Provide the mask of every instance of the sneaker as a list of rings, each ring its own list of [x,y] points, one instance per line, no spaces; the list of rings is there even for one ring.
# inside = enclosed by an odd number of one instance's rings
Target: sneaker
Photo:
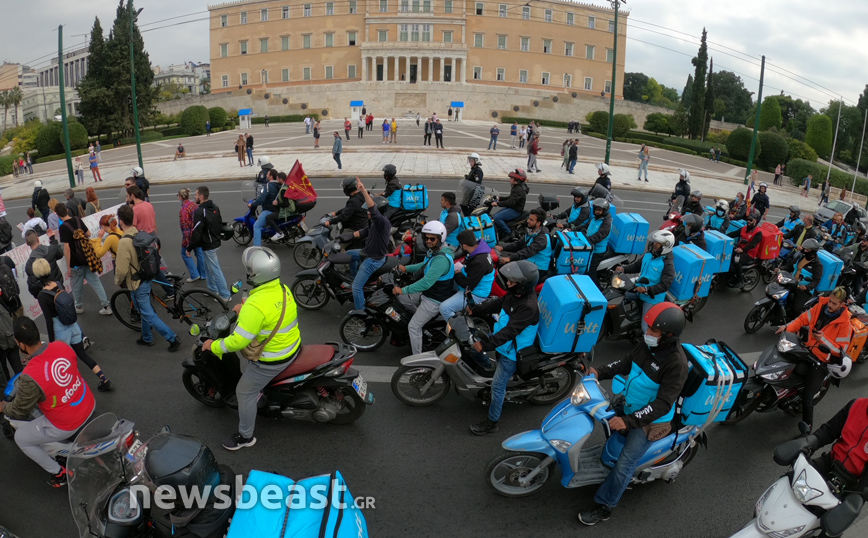
[[[647,178],[643,181],[648,182],[649,182],[649,181]]]
[[[98,391],[101,392],[110,392],[114,390],[114,386],[112,382],[109,380],[104,380],[106,381],[101,381],[98,386]]]
[[[222,446],[226,449],[232,451],[236,451],[242,448],[253,446],[256,442],[256,437],[246,438],[241,435],[241,434],[237,432],[222,442]]]
[[[112,310],[111,310],[110,306],[105,306],[98,312],[100,315],[109,316],[113,314]]]
[[[186,281],[187,283],[191,283],[196,282],[196,281],[201,279],[200,277],[194,278],[190,277],[192,278],[187,278]]]
[[[280,232],[276,233],[270,238],[274,241],[279,241],[283,239],[284,238],[284,234]]]
[[[68,483],[68,479],[71,474],[65,466],[61,465],[61,469],[59,473],[55,475],[53,475],[49,481],[49,485],[55,488],[59,488],[62,487]]]
[[[91,340],[88,336],[84,336],[82,340],[83,346],[85,351],[89,349],[93,344]]]
[[[83,314],[85,311],[83,307],[79,306],[75,306],[75,310],[77,314]]]
[[[483,420],[483,421],[473,425],[472,424],[470,428],[472,433],[479,436],[485,435],[491,433],[497,432],[499,428],[498,427],[497,422],[493,422],[488,419]]]
[[[177,336],[174,340],[170,342],[168,349],[169,352],[174,352],[178,350],[180,348],[181,344],[180,340]]]
[[[580,513],[578,516],[579,521],[585,525],[592,526],[600,522],[609,520],[612,512],[610,509],[602,505],[598,505],[592,510]]]
[[[152,347],[155,345],[153,341],[148,342],[143,340],[143,338],[140,338],[136,340],[136,344],[141,346]]]

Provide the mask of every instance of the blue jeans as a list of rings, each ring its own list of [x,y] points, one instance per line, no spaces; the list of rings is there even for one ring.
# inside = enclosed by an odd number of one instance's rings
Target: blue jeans
[[[496,150],[497,140],[497,136],[491,136],[490,141],[488,147],[489,150],[491,150],[493,144],[493,149]]]
[[[642,312],[641,325],[643,334],[647,332],[648,326],[644,319],[646,314],[651,307],[654,306],[641,300],[638,294],[634,292],[626,292],[624,299],[627,301],[640,301],[642,304]]]
[[[175,333],[158,317],[151,304],[150,299],[152,285],[152,281],[147,281],[142,281],[137,289],[133,291],[132,295],[137,309],[141,316],[142,330],[141,328],[142,338],[145,342],[153,342],[153,337],[151,327],[159,333],[169,342],[173,342],[177,337]]]
[[[342,154],[338,153],[335,153],[334,155],[333,153],[333,157],[338,166],[338,169],[342,169],[342,165],[340,155]]]
[[[306,124],[305,126],[306,132],[305,130],[305,134],[310,134],[310,125]]]
[[[596,492],[594,499],[596,503],[614,509],[631,481],[639,462],[651,443],[642,429],[629,429],[625,444],[615,466]],[[613,435],[621,435],[617,433]]]
[[[568,168],[568,172],[570,173],[574,173],[573,171],[575,166],[577,162],[577,159],[570,159]]]
[[[205,262],[206,276],[208,289],[213,292],[218,294],[222,298],[227,301],[230,297],[230,293],[217,257],[218,248],[203,251]]]
[[[509,235],[511,231],[506,223],[520,216],[521,213],[511,208],[501,208],[498,212],[494,214],[493,221],[496,228],[501,237],[505,237]]]
[[[373,274],[381,267],[385,264],[386,258],[384,257],[379,260],[368,258],[361,262],[352,284],[352,289],[355,309],[363,309],[365,305],[365,299],[363,289],[365,285]]]
[[[89,267],[85,266],[71,268],[71,282],[75,304],[76,308],[83,308],[83,286],[85,279],[95,291],[100,301],[102,307],[108,307],[110,304],[98,275],[92,272]]]
[[[248,158],[248,164],[249,166],[253,166],[253,159],[252,148],[248,147],[246,151]]]
[[[254,233],[253,242],[254,246],[261,246],[262,238],[262,230],[266,223],[266,219],[272,212],[263,209],[254,224]]]
[[[449,298],[443,301],[440,305],[440,312],[444,320],[448,320],[455,315],[457,311],[462,310],[466,305],[465,292],[464,290],[460,290]],[[472,296],[474,304],[480,304],[488,297],[481,297],[474,294]]]
[[[642,178],[641,177],[644,170],[644,174],[646,181],[648,178],[648,161],[644,160],[643,159],[640,163],[638,171],[638,178]]]
[[[499,421],[501,414],[507,386],[517,370],[517,361],[509,359],[498,352],[498,359],[496,368],[492,382],[492,399],[489,406],[489,412],[488,417],[490,421],[495,422]]]
[[[182,259],[190,275],[190,278],[196,279],[200,278],[207,279],[207,275],[205,265],[204,255],[201,247],[195,248],[191,254],[187,254],[186,247],[181,246],[181,251]]]

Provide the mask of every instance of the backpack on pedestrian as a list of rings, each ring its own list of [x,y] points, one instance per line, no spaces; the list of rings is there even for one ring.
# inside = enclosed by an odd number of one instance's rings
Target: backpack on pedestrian
[[[86,235],[84,230],[79,228],[73,231],[73,239],[78,242],[86,260],[88,266],[91,271],[96,274],[101,274],[103,271],[103,265],[101,260],[97,255],[90,240]]]
[[[0,263],[0,298],[7,309],[10,313],[16,311],[22,305],[19,299],[20,289],[13,272],[6,264]]]
[[[12,228],[11,224],[7,221],[5,217],[0,217],[0,245],[9,245],[13,239]]]
[[[59,287],[53,290],[42,290],[42,292],[51,296],[57,313],[57,317],[63,325],[69,326],[77,323],[77,315],[73,298],[64,288]]]
[[[133,268],[137,270],[133,276],[133,280],[148,281],[156,278],[160,270],[159,241],[156,235],[143,231],[139,231],[134,237],[124,236],[123,239],[129,238],[133,243],[133,247],[139,262],[138,267]]]

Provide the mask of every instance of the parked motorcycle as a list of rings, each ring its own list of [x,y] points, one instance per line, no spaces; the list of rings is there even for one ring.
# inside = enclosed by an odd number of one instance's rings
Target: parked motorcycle
[[[782,271],[777,273],[775,280],[766,286],[766,297],[756,301],[755,305],[748,313],[744,321],[744,330],[748,333],[755,333],[767,323],[773,326],[785,325],[793,320],[792,316],[788,314],[787,304],[794,299],[795,293],[798,283],[790,272]],[[806,304],[795,309],[799,313],[812,307],[817,301],[817,296],[813,296]]]
[[[351,368],[356,352],[354,347],[336,343],[322,345],[303,345],[294,360],[264,388],[258,402],[258,414],[275,418],[280,417],[324,423],[348,424],[360,419],[367,405],[373,404],[374,398],[365,381],[355,369]],[[184,360],[182,378],[185,389],[199,402],[210,407],[237,407],[235,388],[241,376],[240,363],[237,353],[224,353],[220,359],[210,351],[200,348],[206,339],[226,338],[230,333],[238,315],[232,313],[222,313],[211,320],[203,332],[194,327],[190,334],[201,332],[192,356]]]
[[[391,381],[392,391],[399,400],[410,406],[428,406],[437,403],[447,395],[454,383],[456,393],[468,400],[491,401],[491,384],[495,369],[493,361],[487,369],[474,360],[472,346],[475,341],[487,339],[488,335],[478,331],[474,320],[468,316],[458,314],[449,321],[449,336],[436,350],[403,358]],[[550,354],[540,352],[525,372],[514,375],[506,389],[505,401],[546,405],[558,401],[568,394],[576,382],[576,370],[582,367],[580,362],[591,354],[583,353],[568,353]]]

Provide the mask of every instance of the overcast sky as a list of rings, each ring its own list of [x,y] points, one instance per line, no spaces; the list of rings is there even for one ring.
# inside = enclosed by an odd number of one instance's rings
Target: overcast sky
[[[868,3],[864,0],[838,0],[822,2],[811,0],[629,0],[630,24],[628,31],[626,66],[628,72],[640,71],[681,92],[688,76],[694,69],[689,60],[697,53],[699,36],[704,25],[709,31],[709,53],[715,60],[715,71],[726,69],[739,73],[750,91],[757,91],[759,76],[759,55],[767,55],[766,86],[765,95],[783,90],[793,96],[810,99],[816,108],[824,106],[831,99],[827,93],[841,93],[846,100],[856,101],[868,80]],[[106,34],[114,21],[117,0],[2,0],[5,23],[0,38],[0,60],[25,63],[56,51],[57,25],[64,24],[64,44],[84,43],[84,36],[72,37],[90,32],[95,16],[99,16]],[[153,65],[209,60],[208,21],[202,21],[143,32]],[[139,19],[143,31],[186,20],[206,17],[207,3],[198,0],[138,0],[134,5],[145,8]],[[796,79],[803,76],[832,91],[817,90],[773,72],[773,70]],[[162,22],[157,21],[191,13],[188,18]],[[596,5],[610,5],[602,0],[591,0]],[[748,58],[725,47],[756,57]],[[31,64],[36,67],[46,59],[39,59]]]

